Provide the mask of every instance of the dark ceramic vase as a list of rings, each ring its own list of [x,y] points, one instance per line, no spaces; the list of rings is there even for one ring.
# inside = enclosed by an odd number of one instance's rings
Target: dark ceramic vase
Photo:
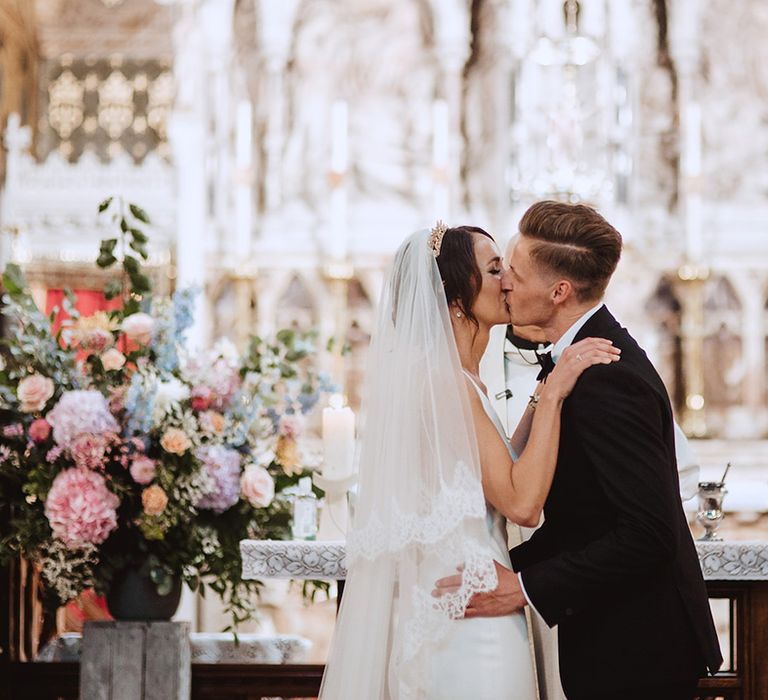
[[[129,621],[162,620],[170,620],[177,610],[180,601],[182,582],[179,576],[174,577],[170,591],[165,596],[158,593],[157,586],[151,579],[144,567],[139,569],[129,568],[117,573],[106,595],[107,606],[111,615],[117,620]]]

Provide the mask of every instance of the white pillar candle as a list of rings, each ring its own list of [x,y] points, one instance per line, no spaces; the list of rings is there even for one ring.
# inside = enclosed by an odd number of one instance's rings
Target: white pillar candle
[[[246,100],[241,100],[237,108],[235,156],[236,162],[235,214],[236,247],[235,252],[239,260],[247,260],[250,255],[251,247],[252,214],[251,197],[252,136],[252,110],[251,103]]]
[[[702,115],[700,105],[694,101],[684,106],[683,117],[683,171],[685,183],[684,187],[686,226],[686,253],[689,260],[696,262],[700,261],[703,255],[703,219],[701,186],[702,164]]]
[[[432,115],[433,127],[432,153],[433,161],[433,218],[438,219],[448,218],[449,197],[448,184],[449,143],[449,114],[447,102],[443,100],[436,100],[433,104],[433,111]]]
[[[323,476],[332,479],[342,479],[352,474],[353,470],[355,427],[355,415],[351,408],[343,405],[343,398],[339,395],[334,395],[330,401],[330,405],[323,409],[322,420],[322,428],[324,455]]]
[[[332,139],[331,170],[335,173],[342,174],[346,172],[348,161],[348,120],[347,103],[342,100],[335,100],[332,106]]]

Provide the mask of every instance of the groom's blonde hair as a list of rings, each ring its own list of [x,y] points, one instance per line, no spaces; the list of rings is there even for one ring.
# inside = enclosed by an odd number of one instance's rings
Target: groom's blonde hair
[[[548,200],[535,203],[524,213],[519,226],[520,235],[534,242],[529,251],[531,258],[544,271],[552,272],[572,281],[578,301],[596,301],[601,299],[620,258],[622,246],[622,238],[619,232],[592,207],[581,204],[571,204]]]

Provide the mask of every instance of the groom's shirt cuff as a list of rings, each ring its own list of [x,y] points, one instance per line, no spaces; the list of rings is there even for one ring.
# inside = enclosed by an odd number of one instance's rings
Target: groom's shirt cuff
[[[525,588],[522,572],[518,573],[518,578],[521,589],[526,600],[531,609],[535,611],[538,615],[538,611],[533,604]]]

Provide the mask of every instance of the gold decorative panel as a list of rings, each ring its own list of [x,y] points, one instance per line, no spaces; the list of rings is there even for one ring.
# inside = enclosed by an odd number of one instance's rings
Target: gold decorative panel
[[[106,130],[111,139],[118,139],[127,128],[134,122],[134,91],[133,86],[120,71],[115,70],[109,76],[98,88],[99,101],[98,106],[98,124]]]
[[[82,124],[84,113],[84,87],[82,82],[78,80],[71,71],[65,69],[50,85],[48,90],[49,98],[48,116],[50,125],[58,134],[63,141],[69,139],[73,131]]]
[[[67,56],[43,64],[42,95],[44,117],[40,121],[40,136],[37,153],[42,159],[55,150],[70,161],[77,161],[85,150],[95,153],[103,162],[124,154],[139,163],[150,153],[155,152],[165,158],[169,156],[166,125],[172,108],[175,91],[174,79],[165,60],[133,60],[117,55],[101,57],[83,59]]]

